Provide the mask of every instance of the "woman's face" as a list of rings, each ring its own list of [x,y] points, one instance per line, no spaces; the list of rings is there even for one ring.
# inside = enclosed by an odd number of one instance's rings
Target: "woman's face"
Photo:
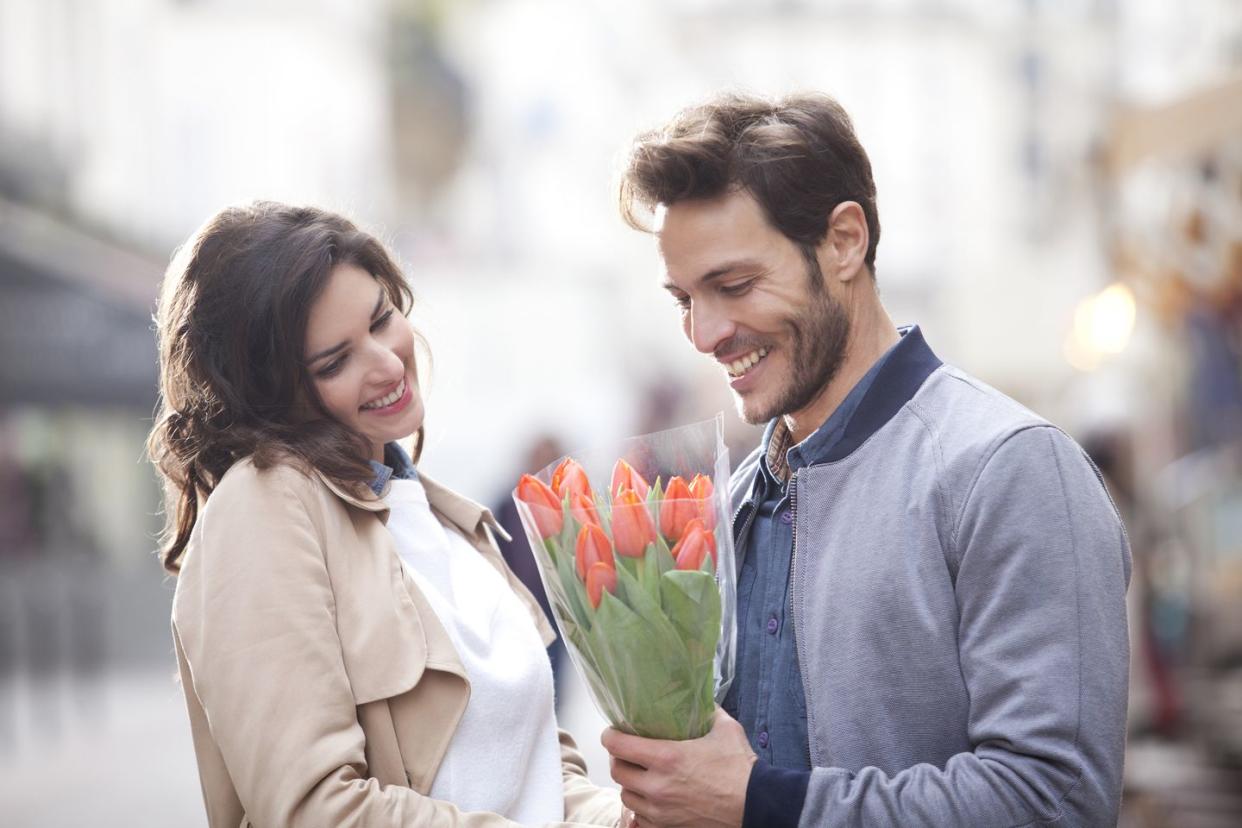
[[[333,418],[367,437],[372,445],[372,459],[383,461],[383,444],[412,434],[421,426],[424,414],[414,359],[414,335],[410,323],[392,304],[382,283],[355,264],[341,264],[334,268],[324,290],[310,310],[304,352],[307,367],[319,396]]]

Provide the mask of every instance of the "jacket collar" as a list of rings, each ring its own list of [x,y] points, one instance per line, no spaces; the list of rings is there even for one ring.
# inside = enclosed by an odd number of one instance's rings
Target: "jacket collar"
[[[812,465],[834,462],[848,456],[888,422],[915,394],[924,382],[942,363],[927,344],[918,325],[899,328],[902,337],[887,355],[883,364],[846,424],[842,437],[828,451],[816,456]],[[765,429],[761,450],[770,444],[779,423],[778,418],[771,421]]]
[[[476,535],[485,525],[508,542],[513,538],[497,521],[490,510],[470,499],[460,495],[428,477],[425,473],[420,473],[419,478],[426,492],[430,506],[468,535]]]
[[[839,442],[819,461],[825,463],[837,461],[848,456],[891,420],[904,405],[912,399],[927,378],[943,364],[927,344],[918,325],[900,328],[902,338],[895,346],[851,417]]]
[[[509,534],[494,517],[490,510],[434,481],[421,471],[417,477],[425,489],[430,506],[465,533],[468,537],[476,535],[485,526],[507,541],[513,540]],[[378,495],[365,483],[353,488],[343,487],[317,469],[313,472],[335,495],[348,504],[356,508],[377,513],[382,522],[387,523],[389,508],[384,498],[393,483],[387,479]]]

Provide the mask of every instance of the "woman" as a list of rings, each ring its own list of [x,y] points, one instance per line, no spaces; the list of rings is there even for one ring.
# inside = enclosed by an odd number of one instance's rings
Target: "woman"
[[[543,648],[555,637],[529,594],[504,566],[491,534],[500,531],[490,512],[421,475],[396,441],[415,434],[421,447],[423,416],[413,330],[406,317],[412,298],[401,274],[381,244],[339,216],[311,208],[258,203],[218,213],[181,249],[165,279],[158,315],[162,404],[148,448],[164,479],[168,506],[163,565],[178,578],[172,613],[174,638],[210,826],[489,826],[557,822],[616,824],[622,811],[616,793],[592,787],[571,739],[555,727],[551,674]]]

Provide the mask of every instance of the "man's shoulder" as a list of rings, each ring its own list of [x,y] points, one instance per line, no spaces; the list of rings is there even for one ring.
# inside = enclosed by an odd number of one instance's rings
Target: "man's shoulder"
[[[953,366],[945,364],[928,379],[909,403],[910,408],[932,435],[943,452],[986,453],[1013,435],[1033,427],[1052,426],[1047,420],[991,385]]]

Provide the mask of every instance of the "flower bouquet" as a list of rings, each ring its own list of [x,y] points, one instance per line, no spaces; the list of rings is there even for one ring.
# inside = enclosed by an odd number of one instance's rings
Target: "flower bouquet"
[[[617,728],[643,737],[680,740],[702,736],[710,729],[716,701],[726,693],[733,669],[735,570],[727,504],[728,460],[720,415],[714,420],[623,441],[616,449],[565,458],[534,475],[523,475],[513,494],[559,628],[572,658],[603,715]],[[606,491],[592,485],[591,481],[608,480]]]

